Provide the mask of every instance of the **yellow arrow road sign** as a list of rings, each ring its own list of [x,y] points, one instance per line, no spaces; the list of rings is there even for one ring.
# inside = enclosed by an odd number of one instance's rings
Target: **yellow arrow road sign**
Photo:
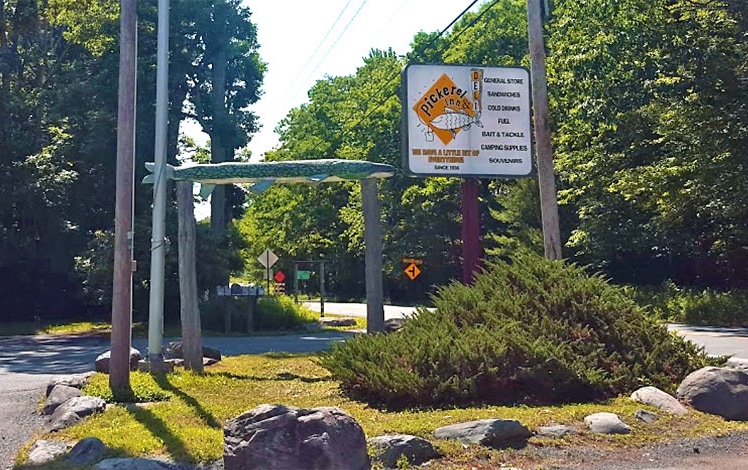
[[[412,263],[404,270],[404,271],[408,277],[412,280],[413,280],[420,275],[421,271],[416,264]]]

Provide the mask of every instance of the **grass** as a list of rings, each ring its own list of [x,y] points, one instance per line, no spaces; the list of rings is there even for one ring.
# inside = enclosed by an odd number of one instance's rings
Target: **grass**
[[[71,335],[94,334],[108,334],[111,330],[111,323],[90,321],[85,320],[61,323],[47,322],[8,322],[0,323],[0,336],[31,335]]]
[[[439,469],[476,467],[475,463],[523,463],[527,469],[532,461],[523,451],[500,451],[474,447],[466,448],[453,442],[434,440],[432,434],[437,427],[472,420],[497,417],[518,420],[532,430],[542,425],[561,424],[579,426],[580,434],[554,442],[536,438],[531,440],[535,446],[590,445],[602,450],[642,445],[668,439],[748,429],[748,424],[727,422],[718,417],[695,412],[682,417],[667,416],[659,411],[661,419],[648,426],[632,418],[635,411],[646,407],[623,396],[607,403],[538,407],[510,407],[488,406],[434,410],[412,410],[393,412],[370,407],[342,396],[328,372],[316,364],[314,355],[266,354],[225,358],[202,375],[181,371],[158,377],[133,372],[131,379],[137,394],[159,397],[165,401],[143,405],[113,405],[102,414],[88,418],[81,424],[54,434],[40,435],[36,438],[72,441],[91,436],[99,437],[113,452],[113,456],[167,456],[182,462],[208,462],[221,459],[223,450],[223,423],[262,403],[276,403],[301,407],[338,406],[360,422],[368,438],[390,432],[412,434],[432,440],[444,454],[444,458],[429,467]],[[616,412],[634,431],[628,436],[605,436],[586,433],[580,424],[586,415],[600,411]],[[85,392],[108,397],[108,375],[96,374]],[[39,469],[65,469],[64,464],[58,462],[46,467],[33,467]]]

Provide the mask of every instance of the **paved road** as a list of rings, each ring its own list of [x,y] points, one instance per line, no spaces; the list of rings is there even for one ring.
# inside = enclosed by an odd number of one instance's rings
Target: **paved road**
[[[707,353],[714,355],[731,355],[742,358],[748,358],[748,328],[732,328],[691,326],[683,324],[670,324],[668,329],[695,343],[705,347]],[[366,317],[366,304],[339,303],[325,302],[325,313],[362,317]],[[415,307],[399,306],[389,306],[385,307],[385,319],[398,318],[411,315],[416,309]],[[314,311],[320,312],[320,302],[304,302],[303,304]]]

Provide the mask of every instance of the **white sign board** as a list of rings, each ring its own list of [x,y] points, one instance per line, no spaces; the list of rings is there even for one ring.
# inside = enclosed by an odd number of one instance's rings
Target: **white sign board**
[[[404,108],[404,131],[403,159],[404,167],[411,175],[428,176],[488,177],[506,176],[511,177],[528,176],[532,171],[532,144],[530,113],[530,80],[528,70],[517,67],[494,67],[451,65],[425,65],[415,64],[407,66],[403,72]]]
[[[272,267],[278,260],[278,257],[271,250],[267,249],[257,258],[263,267],[268,268]]]

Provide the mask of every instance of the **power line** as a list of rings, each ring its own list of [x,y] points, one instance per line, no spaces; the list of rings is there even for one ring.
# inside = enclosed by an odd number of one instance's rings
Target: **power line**
[[[313,70],[308,74],[313,76],[325,60],[352,23],[357,17],[366,4],[368,0],[364,0],[333,42],[328,48],[324,55],[317,63]],[[352,0],[349,0],[334,23],[333,25],[325,36],[325,40],[329,33],[337,23],[340,18]],[[293,84],[301,77],[303,70],[299,73],[290,88],[293,89]],[[313,56],[322,44],[323,40],[312,55]],[[296,94],[289,97],[289,100],[293,98]]]
[[[348,0],[343,8],[340,12],[315,49],[294,79],[288,89],[293,89],[294,86],[298,81],[301,77],[303,73],[314,58],[314,57],[320,49],[328,37],[340,20],[350,4],[351,4],[352,0]]]
[[[350,128],[355,128],[382,106],[382,104],[394,95],[393,93],[381,100],[378,99],[380,92],[390,85],[400,76],[399,72],[388,80],[372,95],[373,97],[367,101],[365,109],[368,109],[369,105],[376,99],[379,103],[353,124]],[[494,2],[472,20],[470,23],[457,33],[449,38],[449,45],[467,30],[476,24],[480,19],[484,15],[497,4],[500,0],[494,0]],[[453,25],[479,1],[475,0],[464,10],[445,28],[426,45],[422,48],[421,53],[430,47]]]

